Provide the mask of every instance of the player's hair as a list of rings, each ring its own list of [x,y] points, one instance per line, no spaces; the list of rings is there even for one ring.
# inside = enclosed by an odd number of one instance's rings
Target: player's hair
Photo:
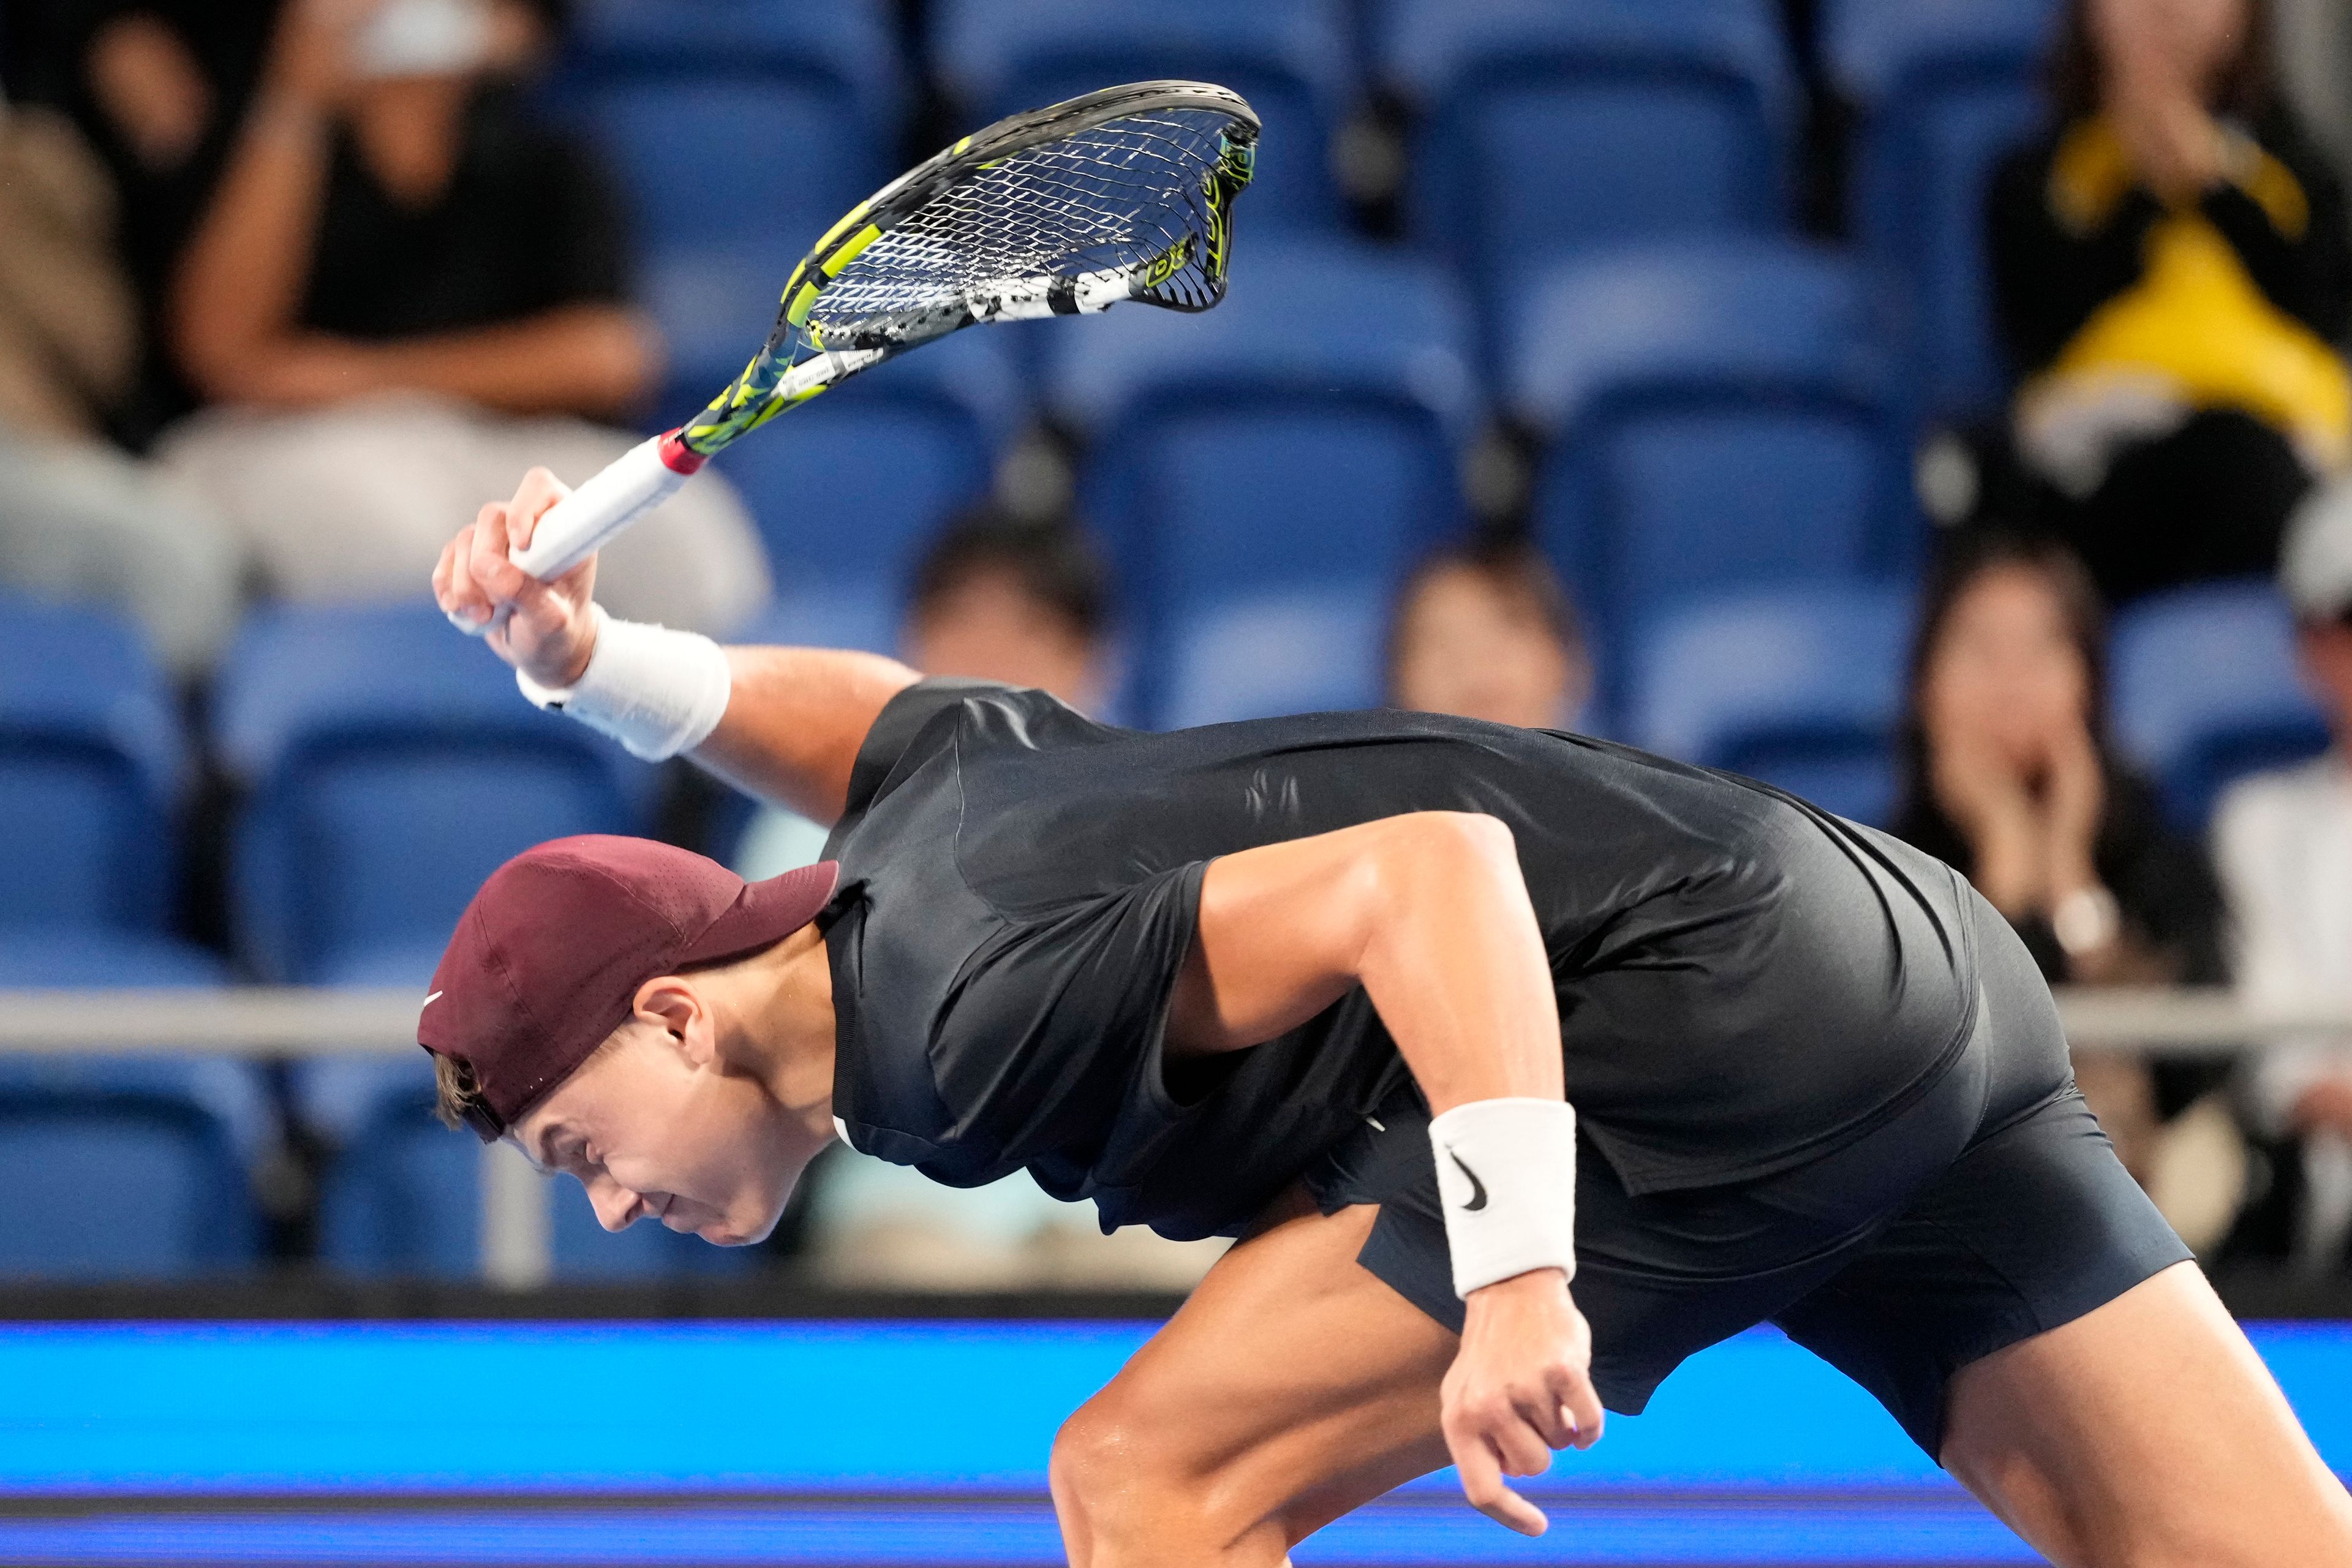
[[[2057,599],[2070,640],[2086,673],[2088,730],[2103,761],[2109,753],[2106,711],[2106,634],[2105,607],[2092,578],[2079,557],[2061,541],[1999,525],[1961,530],[1944,543],[1927,574],[1907,661],[1905,710],[1898,734],[1899,798],[1893,817],[1897,836],[1915,842],[1931,816],[1941,816],[1933,798],[1927,741],[1922,719],[1922,700],[1930,668],[1946,626],[1962,596],[1985,573],[2002,568],[2022,568],[2039,575]]]
[[[1031,521],[1017,519],[989,506],[959,514],[931,543],[915,571],[908,601],[911,616],[919,620],[971,582],[992,576],[1010,577],[1024,594],[1064,622],[1082,639],[1092,642],[1106,633],[1111,614],[1108,574],[1098,553],[1077,524],[1060,520]]]
[[[2246,22],[2234,55],[2221,68],[2210,96],[2209,108],[2252,121],[2272,110],[2275,100],[2270,0],[2244,0]],[[2062,125],[2099,110],[2106,69],[2092,32],[2089,11],[2094,0],[2071,0],[2049,66],[2049,92]]]
[[[1485,580],[1514,613],[1541,626],[1554,642],[1579,658],[1586,653],[1580,622],[1562,582],[1538,547],[1522,534],[1509,531],[1486,531],[1436,549],[1419,561],[1398,589],[1389,616],[1382,665],[1385,685],[1394,694],[1409,613],[1423,591],[1437,577],[1454,571],[1471,572]]]
[[[433,1051],[436,1095],[436,1113],[444,1125],[454,1131],[467,1128],[468,1110],[483,1104],[483,1097],[470,1063]]]

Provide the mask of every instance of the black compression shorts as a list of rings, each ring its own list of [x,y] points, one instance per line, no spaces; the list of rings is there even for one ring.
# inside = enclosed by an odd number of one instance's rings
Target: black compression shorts
[[[2123,1168],[2075,1089],[2055,1009],[2030,955],[1996,910],[1971,893],[1982,989],[1975,1031],[1950,1068],[1906,1109],[1858,1141],[1807,1163],[1750,1182],[1633,1196],[1590,1142],[1580,1139],[1575,1299],[1593,1331],[1592,1381],[1609,1410],[1638,1415],[1662,1380],[1688,1355],[1759,1322],[1769,1321],[1868,1388],[1931,1457],[1940,1452],[1946,1382],[1968,1362],[2078,1317],[2191,1254]],[[1462,1325],[1426,1139],[1426,1113],[1408,1093],[1307,1178],[1327,1212],[1354,1202],[1382,1205],[1359,1261],[1418,1307],[1458,1331]]]

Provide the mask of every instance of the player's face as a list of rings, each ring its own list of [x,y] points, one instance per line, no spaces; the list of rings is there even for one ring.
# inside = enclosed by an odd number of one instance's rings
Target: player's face
[[[1931,745],[1989,747],[2022,770],[2036,765],[2054,733],[2087,721],[2090,677],[2071,634],[2063,604],[2044,574],[2025,565],[2000,565],[1985,570],[1959,594],[1948,615],[1931,655],[1922,696],[1922,717]]]
[[[537,1163],[580,1179],[604,1227],[616,1232],[643,1217],[722,1246],[755,1244],[773,1231],[799,1171],[788,1120],[760,1081],[641,1019],[625,1024],[602,1049],[516,1124],[511,1136]]]

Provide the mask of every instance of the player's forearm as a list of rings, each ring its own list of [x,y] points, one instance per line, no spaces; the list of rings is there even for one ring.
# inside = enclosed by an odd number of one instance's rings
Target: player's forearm
[[[373,380],[385,389],[426,391],[513,413],[563,412],[608,416],[626,412],[646,397],[659,374],[661,357],[656,334],[640,312],[616,305],[585,304],[558,308],[517,321],[369,345]]]
[[[330,132],[326,116],[305,104],[264,99],[250,114],[211,205],[201,221],[173,282],[172,342],[184,370],[199,387],[214,396],[236,397],[240,373],[257,348],[293,331],[310,263],[330,155]]]
[[[851,769],[869,730],[887,701],[920,678],[913,669],[887,658],[853,651],[740,646],[727,650],[733,680],[727,709],[717,728],[690,754],[697,763],[751,794],[775,800],[824,826],[837,820],[845,806]]]

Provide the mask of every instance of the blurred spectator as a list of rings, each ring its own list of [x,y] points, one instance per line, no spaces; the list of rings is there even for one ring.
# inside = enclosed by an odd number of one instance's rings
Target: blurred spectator
[[[2073,0],[2056,72],[2057,129],[2001,164],[1990,189],[1988,221],[1997,320],[2021,382],[2012,416],[2021,458],[2047,483],[2052,519],[2113,602],[2202,577],[2271,570],[2285,518],[2311,479],[2352,454],[2352,382],[2333,345],[2352,318],[2352,254],[2340,185],[2272,88],[2265,0]]]
[[[240,578],[238,552],[213,518],[166,492],[143,468],[99,438],[101,418],[131,388],[139,334],[131,292],[108,247],[114,200],[103,171],[61,117],[0,103],[0,580],[42,595],[105,602],[141,621],[160,658],[183,679],[196,675],[234,628]]]
[[[192,410],[196,400],[163,348],[165,298],[172,272],[213,188],[257,81],[281,0],[86,0],[80,5],[60,4],[51,39],[64,56],[49,70],[59,102],[70,110],[108,166],[123,203],[117,247],[140,300],[142,335],[147,344],[136,397],[111,420],[115,431],[142,447],[164,423]]]
[[[2215,824],[2216,856],[2235,922],[2239,992],[2255,1005],[2287,1008],[2352,1005],[2352,482],[2341,481],[2305,502],[2289,532],[2281,581],[2299,622],[2299,650],[2308,683],[2329,714],[2336,745],[2311,763],[2243,781],[2224,795]],[[2248,1076],[2247,1114],[2270,1168],[2231,1240],[2232,1253],[2293,1259],[2307,1268],[2352,1269],[2352,1051],[2343,1040],[2288,1041],[2261,1058]]]
[[[1387,701],[1395,708],[1453,714],[1531,728],[1573,727],[1591,695],[1591,669],[1575,615],[1559,580],[1534,544],[1514,537],[1489,537],[1443,549],[1419,564],[1401,589],[1392,616],[1386,658]]]
[[[963,676],[1042,689],[1083,712],[1097,712],[1106,693],[1109,593],[1106,569],[1081,531],[1066,522],[1021,521],[984,509],[960,517],[930,545],[914,574],[901,640],[903,658],[926,674]]]
[[[986,679],[1045,689],[1083,712],[1095,712],[1108,687],[1107,647],[1110,596],[1107,569],[1080,528],[1063,521],[1024,521],[982,506],[954,518],[927,548],[912,574],[899,638],[900,657],[923,674]],[[774,875],[817,859],[824,832],[792,812],[771,807],[755,816],[734,857],[737,873],[751,879]]]
[[[452,527],[538,462],[575,485],[633,443],[629,434],[586,422],[626,414],[656,382],[659,358],[648,322],[627,303],[626,255],[614,192],[584,151],[532,121],[511,78],[548,43],[549,12],[512,0],[291,0],[280,16],[263,78],[173,284],[172,342],[189,378],[217,407],[167,433],[158,458],[241,530],[274,592],[300,599],[418,595]],[[607,549],[599,594],[616,614],[720,633],[767,596],[767,567],[749,520],[723,481],[706,475]]]
[[[2084,567],[2056,542],[1981,531],[1955,538],[1928,585],[1911,655],[1895,832],[1958,868],[2012,922],[2052,982],[2216,984],[2222,979],[2220,892],[2200,851],[2166,829],[2153,786],[2111,755],[2104,729],[2104,617]],[[2146,1182],[2153,1164],[2157,1129],[2219,1081],[2210,1067],[2168,1062],[2152,1075],[2134,1063],[2081,1057],[2077,1079],[2126,1163]]]

